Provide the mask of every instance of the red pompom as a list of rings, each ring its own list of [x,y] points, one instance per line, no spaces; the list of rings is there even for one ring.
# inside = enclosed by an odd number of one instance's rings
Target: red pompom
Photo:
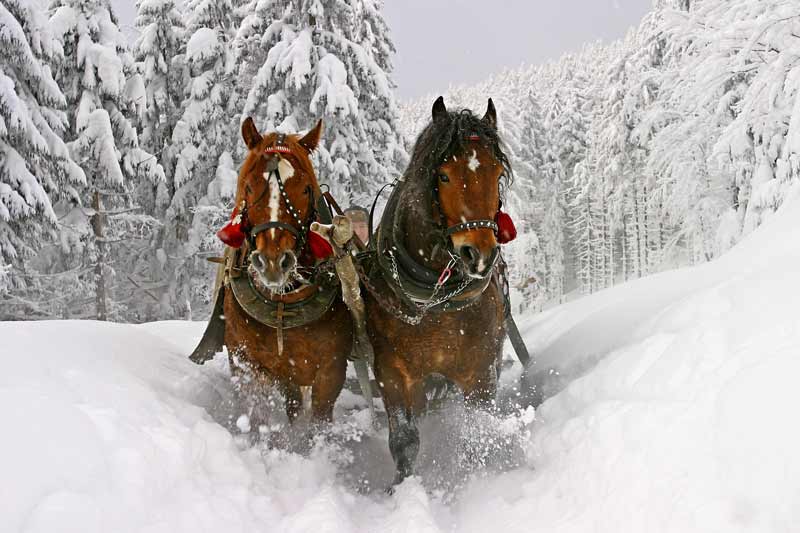
[[[498,211],[495,218],[495,221],[498,227],[497,240],[500,244],[505,244],[516,239],[517,233],[514,223],[509,214],[502,211]]]
[[[217,237],[225,244],[233,248],[240,248],[246,237],[246,235],[242,227],[242,218],[238,212],[238,208],[236,208],[233,213],[230,221],[217,232]]]
[[[325,238],[313,231],[309,231],[307,236],[309,250],[315,259],[320,260],[328,259],[333,253],[333,249],[330,243]]]

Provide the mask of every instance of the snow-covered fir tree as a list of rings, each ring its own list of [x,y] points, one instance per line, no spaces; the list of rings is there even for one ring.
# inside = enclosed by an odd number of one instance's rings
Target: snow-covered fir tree
[[[41,287],[43,279],[31,264],[42,243],[51,240],[60,223],[52,205],[54,199],[85,182],[84,172],[72,160],[62,137],[67,122],[63,111],[67,101],[51,74],[50,64],[60,58],[61,50],[49,31],[45,15],[27,1],[8,0],[0,3],[0,319],[45,318],[52,316],[40,302],[50,302],[64,297],[59,292],[49,293]]]
[[[220,254],[221,244],[212,236],[230,214],[236,184],[239,136],[230,132],[239,132],[239,88],[236,82],[232,42],[235,34],[234,6],[230,0],[191,0],[186,4],[185,15],[186,39],[185,61],[187,72],[181,114],[172,135],[172,142],[176,156],[173,173],[173,188],[157,242],[165,257],[171,258],[161,267],[163,278],[169,282],[163,300],[162,316],[192,316],[193,310],[202,310],[212,298],[211,291],[214,269],[209,269],[205,256]]]
[[[62,221],[60,241],[53,249],[43,251],[40,266],[55,278],[61,273],[69,290],[66,294],[73,306],[77,302],[94,302],[93,316],[101,319],[124,316],[135,319],[141,315],[136,306],[145,305],[145,294],[138,294],[149,282],[147,265],[152,255],[146,243],[156,220],[141,214],[133,196],[134,187],[143,182],[153,185],[164,180],[164,173],[156,157],[141,148],[132,118],[140,115],[147,109],[143,82],[135,72],[133,59],[107,0],[56,0],[51,6],[50,26],[64,51],[55,64],[55,76],[65,95],[67,106],[67,127],[64,134],[72,157],[85,172],[86,182],[72,188],[68,197],[56,207]],[[77,309],[60,309],[63,314],[75,313],[78,317],[87,308],[84,304]],[[118,306],[114,302],[126,299],[128,303]]]
[[[392,87],[390,58],[393,48],[386,24],[380,12],[380,0],[253,0],[249,5],[237,37],[241,65],[239,79],[248,90],[241,116],[252,116],[260,129],[296,132],[311,128],[320,117],[325,123],[324,139],[316,153],[316,169],[321,181],[328,184],[340,203],[367,205],[378,187],[396,177],[406,158]]]
[[[136,26],[140,33],[134,47],[135,56],[145,87],[145,110],[139,122],[141,148],[157,156],[165,172],[166,182],[160,182],[150,190],[153,196],[149,199],[143,190],[139,197],[149,213],[164,212],[174,191],[173,173],[175,154],[172,141],[173,132],[180,117],[184,91],[183,41],[184,37],[183,20],[174,0],[138,0],[136,6],[138,11]]]
[[[51,198],[70,185],[78,185],[86,181],[83,172],[72,160],[61,138],[66,120],[63,110],[66,106],[65,98],[52,76],[49,64],[60,56],[60,48],[48,31],[43,14],[25,0],[4,0],[0,7],[0,261],[20,267],[23,259],[32,255],[36,247],[57,224],[57,218],[51,204]],[[20,270],[13,279],[18,286],[25,282],[25,274]]]

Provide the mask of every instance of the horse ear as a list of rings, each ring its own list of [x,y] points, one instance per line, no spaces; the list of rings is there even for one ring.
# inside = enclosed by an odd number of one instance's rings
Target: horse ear
[[[323,128],[323,122],[321,118],[312,130],[311,130],[303,137],[299,140],[299,144],[305,148],[310,152],[313,152],[317,147],[320,141]]]
[[[432,109],[432,116],[435,122],[436,121],[443,118],[447,118],[448,116],[447,110],[442,96],[439,96],[434,103]]]
[[[253,149],[261,142],[262,138],[255,125],[252,117],[247,117],[242,124],[242,137],[249,150]]]
[[[482,119],[482,121],[488,125],[493,129],[496,129],[497,125],[497,120],[496,111],[495,107],[491,98],[489,98],[486,112]]]

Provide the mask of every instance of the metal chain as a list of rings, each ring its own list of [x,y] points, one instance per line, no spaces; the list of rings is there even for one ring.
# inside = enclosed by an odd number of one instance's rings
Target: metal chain
[[[417,310],[419,320],[417,324],[421,321],[430,309],[459,295],[473,282],[469,277],[465,277],[459,285],[452,291],[436,299],[436,296],[446,280],[440,279],[436,284],[430,298],[424,302],[418,303],[414,302],[411,295],[405,289],[400,278],[396,260],[393,253],[389,251],[392,269],[392,276],[396,281],[404,295],[410,300]],[[448,268],[452,265],[448,264]]]
[[[431,296],[426,302],[419,304],[415,303],[400,281],[398,269],[394,256],[390,251],[392,270],[391,275],[396,281],[401,290],[414,305],[416,313],[412,315],[408,313],[399,305],[385,298],[381,292],[372,284],[360,261],[355,262],[356,269],[360,279],[365,287],[375,299],[381,307],[403,321],[411,325],[417,325],[421,323],[431,308],[446,302],[462,293],[471,283],[470,278],[465,278],[456,289],[438,298],[436,296],[444,283],[437,283]]]
[[[414,316],[407,314],[400,306],[385,298],[381,292],[372,284],[367,273],[364,270],[360,261],[355,261],[356,270],[364,286],[382,308],[398,318],[411,325],[418,325],[421,321],[423,317]]]

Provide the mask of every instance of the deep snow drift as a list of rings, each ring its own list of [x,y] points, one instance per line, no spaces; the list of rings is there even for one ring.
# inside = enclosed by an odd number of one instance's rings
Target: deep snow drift
[[[0,531],[164,531],[367,531],[610,531],[797,531],[800,525],[800,430],[794,410],[800,403],[800,238],[800,199],[796,191],[774,218],[716,263],[656,275],[578,300],[523,321],[524,332],[537,361],[537,374],[528,378],[550,396],[538,410],[514,406],[518,366],[505,375],[500,414],[466,413],[454,402],[423,423],[422,476],[403,483],[392,497],[381,491],[392,475],[385,430],[371,431],[360,399],[346,392],[337,406],[338,424],[305,456],[272,445],[250,446],[244,437],[231,435],[230,386],[223,357],[201,368],[185,359],[204,325],[174,322],[138,326],[84,322],[0,323],[0,421]]]

